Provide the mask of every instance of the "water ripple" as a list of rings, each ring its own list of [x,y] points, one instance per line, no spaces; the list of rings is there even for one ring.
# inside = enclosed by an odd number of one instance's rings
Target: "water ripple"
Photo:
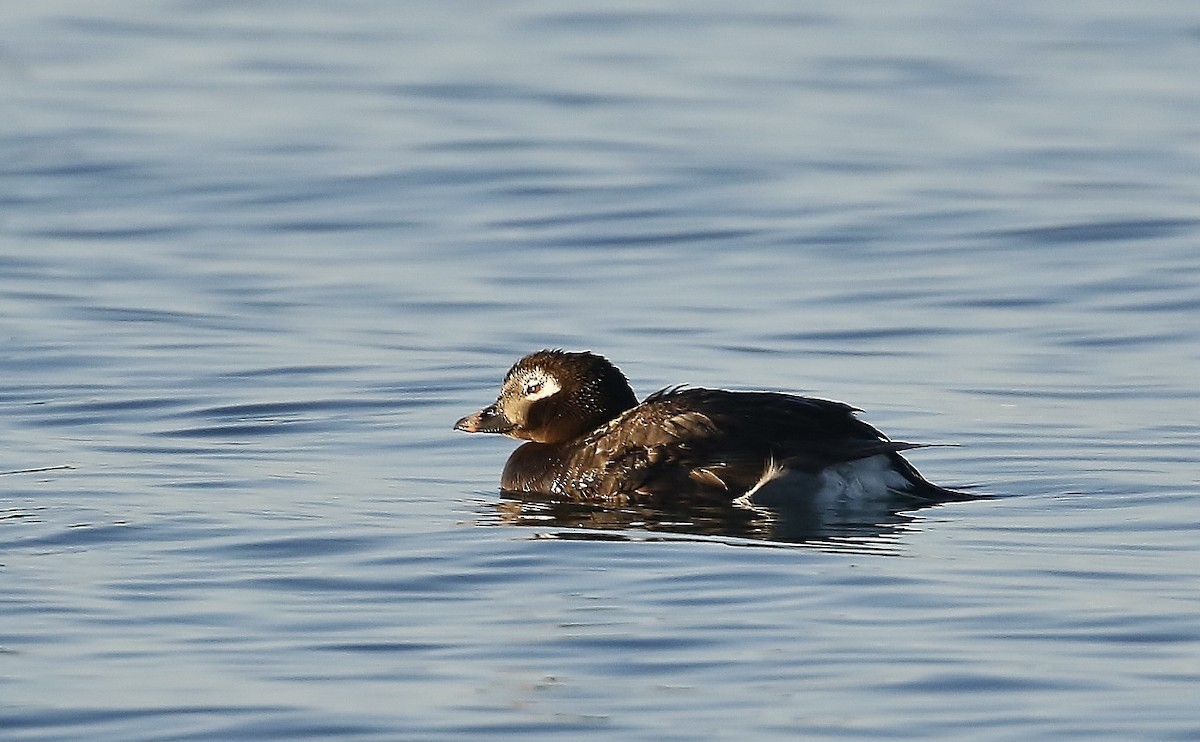
[[[1159,219],[1116,220],[1054,225],[1022,229],[1000,230],[990,234],[995,237],[1010,238],[1031,244],[1063,244],[1139,240],[1146,240],[1188,232],[1200,224],[1200,220],[1161,218]]]

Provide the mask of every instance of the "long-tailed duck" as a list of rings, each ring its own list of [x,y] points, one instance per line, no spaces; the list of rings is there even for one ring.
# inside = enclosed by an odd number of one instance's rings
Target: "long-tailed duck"
[[[687,387],[665,388],[638,402],[625,376],[608,360],[594,353],[544,350],[523,357],[508,371],[496,402],[459,420],[454,427],[465,432],[496,433],[527,441],[510,456],[502,474],[501,490],[597,501],[678,498],[711,501],[768,501],[816,495],[841,501],[887,500],[918,505],[980,497],[931,484],[899,453],[920,445],[893,441],[854,415],[858,410],[844,403],[774,392],[743,392]]]

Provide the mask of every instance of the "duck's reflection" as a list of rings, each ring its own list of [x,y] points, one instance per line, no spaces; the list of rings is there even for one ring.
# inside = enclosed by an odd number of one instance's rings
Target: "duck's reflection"
[[[572,539],[613,540],[617,539],[644,540],[658,534],[679,537],[717,537],[814,546],[819,548],[878,553],[899,553],[899,536],[913,530],[919,521],[914,504],[910,502],[856,504],[852,507],[819,507],[813,503],[771,507],[751,506],[734,503],[639,502],[614,506],[556,498],[536,493],[504,492],[494,511],[500,524],[538,528],[539,536]]]

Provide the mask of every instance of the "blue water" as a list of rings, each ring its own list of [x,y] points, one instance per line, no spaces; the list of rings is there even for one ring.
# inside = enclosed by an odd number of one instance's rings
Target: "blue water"
[[[0,719],[3,740],[129,740],[814,739],[1199,739],[1200,726],[1200,118],[1200,10],[1174,2],[801,4],[783,3],[258,3],[49,1],[6,6],[0,30]],[[519,355],[541,347],[591,348],[614,359],[642,395],[674,383],[794,391],[848,401],[894,438],[947,445],[911,454],[930,479],[997,497],[846,523],[747,513],[556,507],[501,499],[496,483],[512,442],[451,431],[454,420],[490,401],[505,370]]]

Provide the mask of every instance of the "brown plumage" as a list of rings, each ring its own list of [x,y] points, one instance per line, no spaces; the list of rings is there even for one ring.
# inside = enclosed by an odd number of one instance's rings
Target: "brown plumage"
[[[623,374],[602,356],[545,349],[522,358],[509,370],[496,403],[457,422],[456,430],[499,433],[528,441],[512,454],[502,474],[501,488],[511,492],[532,492],[589,500],[620,500],[626,498],[670,498],[732,501],[784,480],[803,483],[811,491],[838,487],[839,496],[895,497],[922,503],[973,498],[968,494],[942,488],[926,481],[898,452],[917,446],[890,440],[854,415],[857,410],[843,403],[773,392],[738,392],[700,388],[671,387],[652,394],[639,404]]]

